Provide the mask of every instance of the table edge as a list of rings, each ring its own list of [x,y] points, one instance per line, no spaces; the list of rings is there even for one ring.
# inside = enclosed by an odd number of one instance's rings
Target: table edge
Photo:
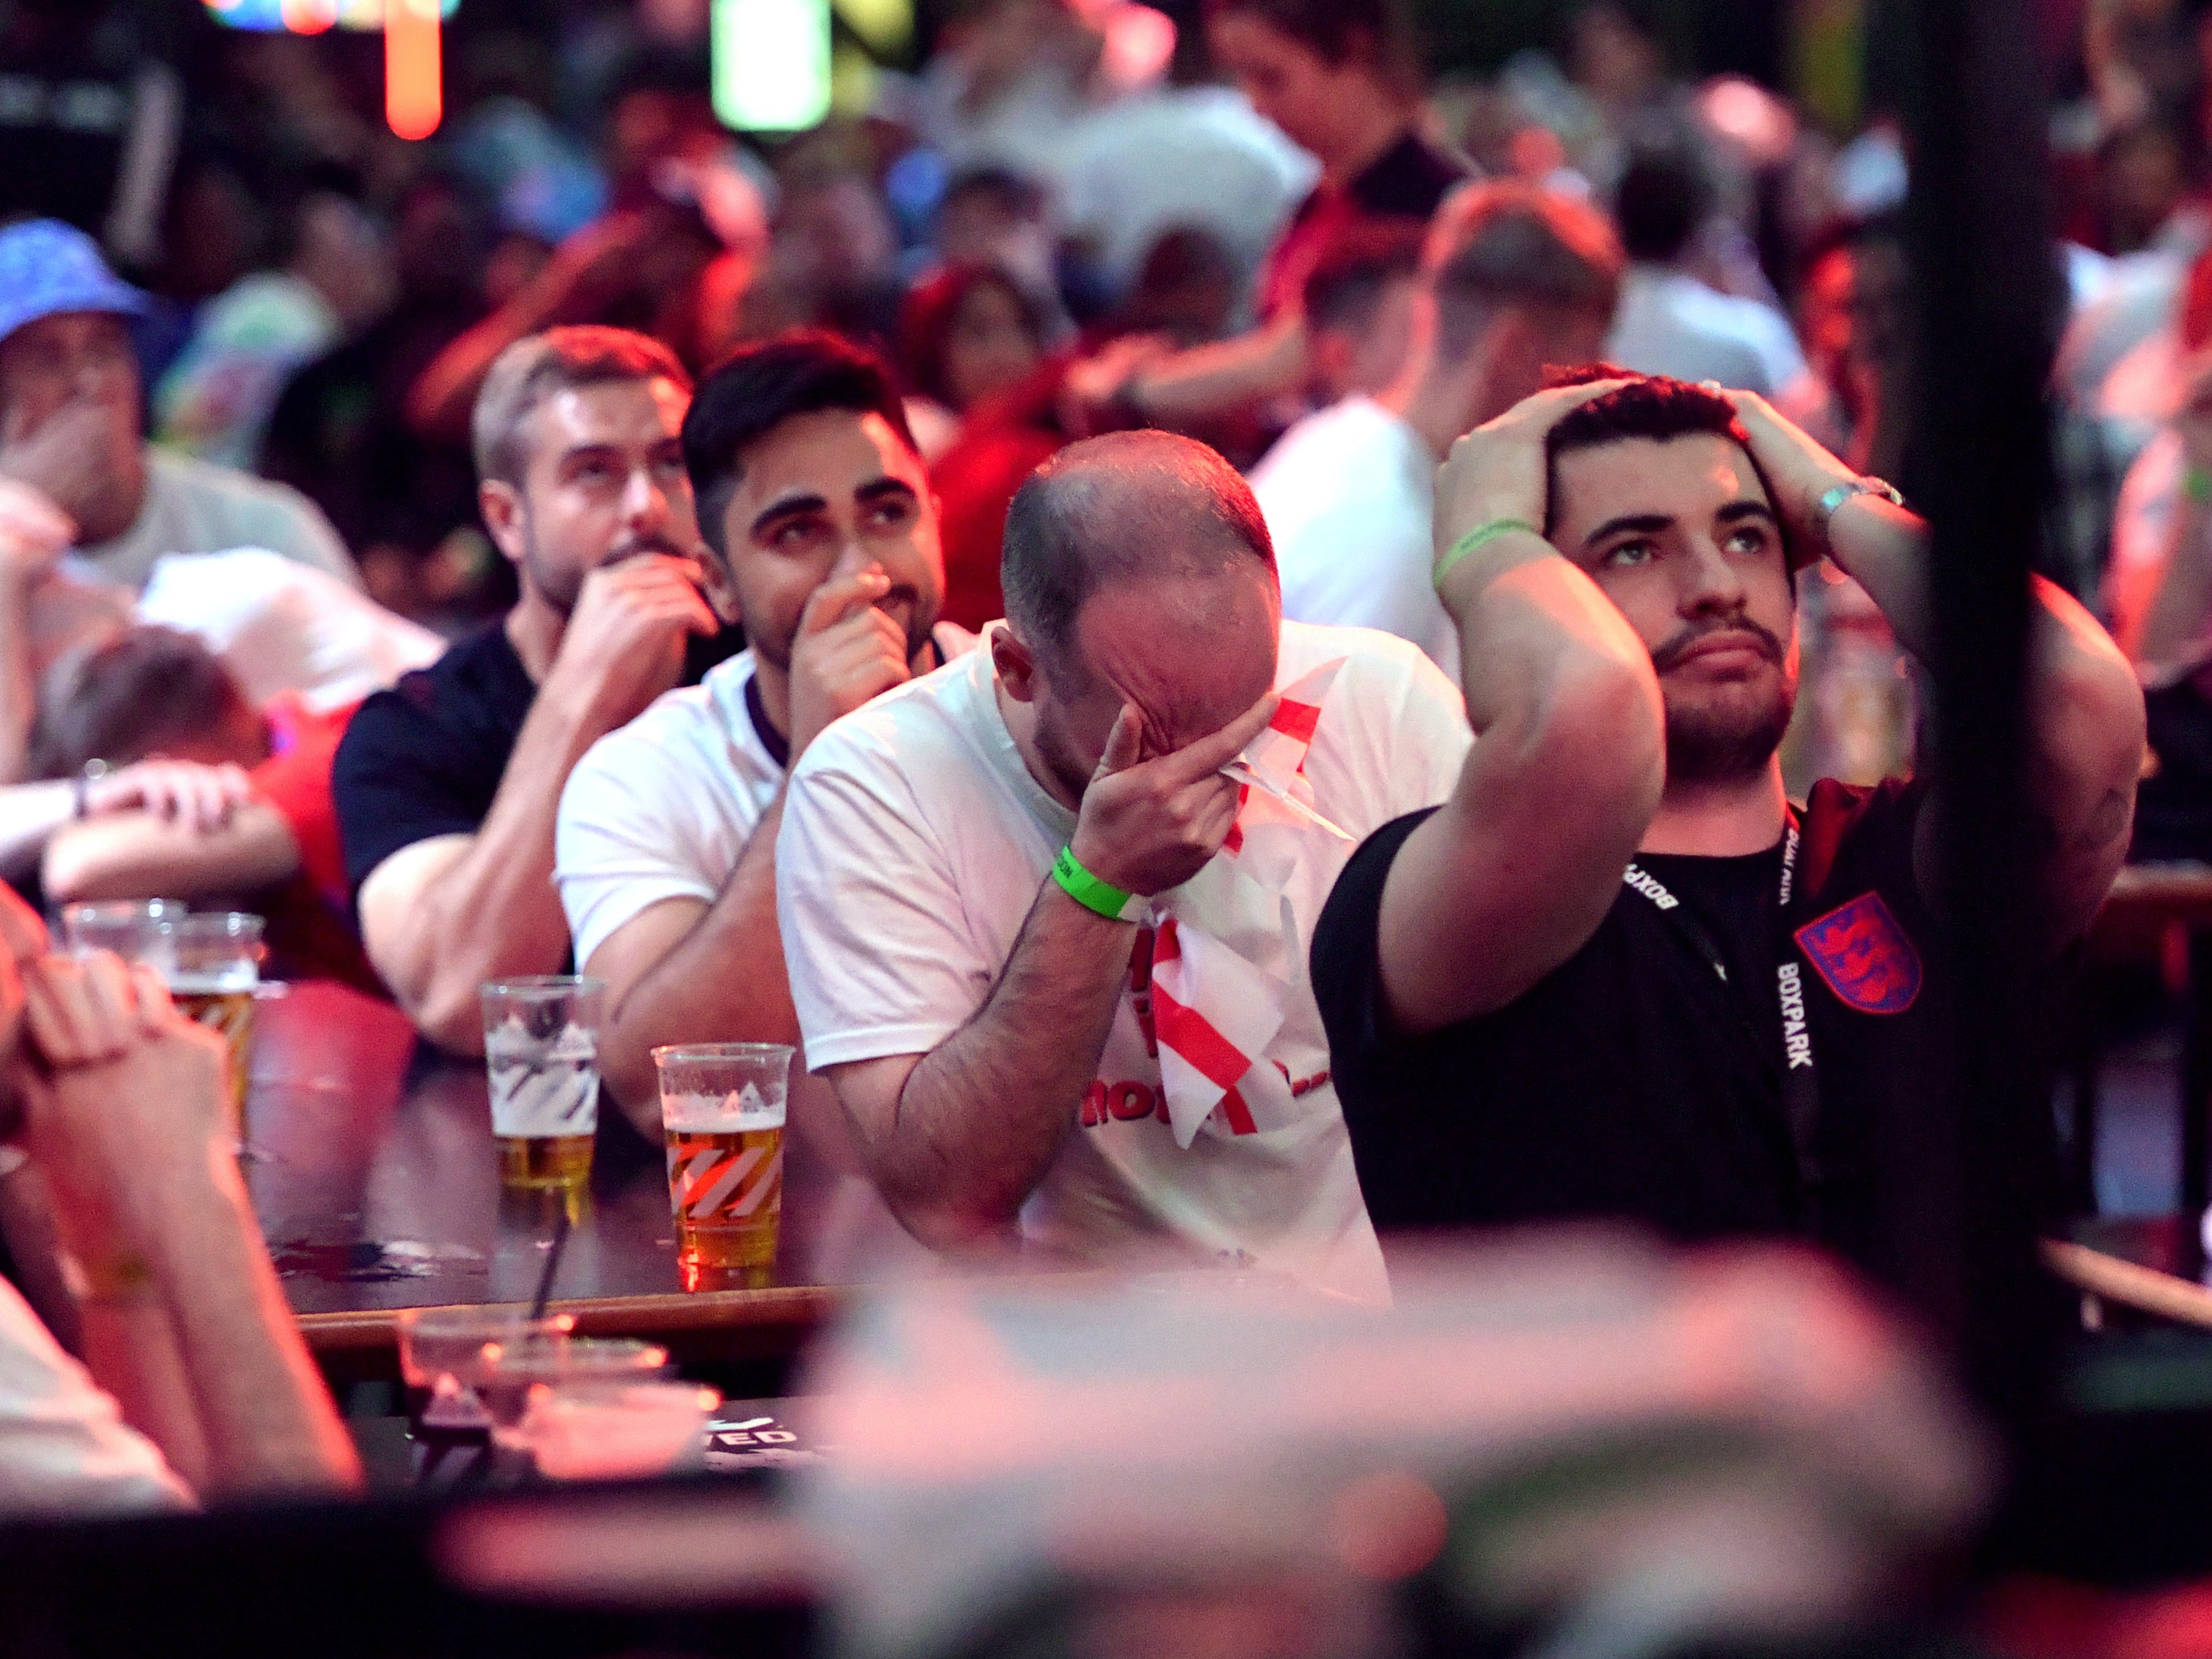
[[[842,1307],[850,1291],[841,1286],[786,1286],[752,1290],[666,1293],[555,1301],[551,1310],[574,1315],[578,1333],[606,1335],[649,1334],[719,1328],[792,1328],[809,1329],[824,1323]],[[398,1316],[411,1309],[339,1310],[295,1315],[296,1322],[311,1352],[325,1354],[386,1348],[395,1345]]]

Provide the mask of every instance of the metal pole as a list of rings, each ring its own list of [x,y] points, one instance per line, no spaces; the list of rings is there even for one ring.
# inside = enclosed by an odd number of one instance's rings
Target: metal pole
[[[1935,764],[1942,812],[1939,896],[1957,994],[1948,1096],[1940,1110],[1881,1126],[1886,1153],[1900,1176],[1892,1232],[1906,1291],[1954,1346],[1964,1380],[2002,1422],[2019,1427],[2045,1395],[2057,1331],[2033,1253],[2051,1165],[2050,1084],[2028,1008],[2033,813],[2026,790],[2023,703],[2030,579],[2051,482],[2045,399],[2056,313],[2044,166],[2044,98],[2019,0],[1917,0],[1909,230],[1919,301],[1917,412],[1909,484],[1933,525],[1930,580],[1936,628]]]

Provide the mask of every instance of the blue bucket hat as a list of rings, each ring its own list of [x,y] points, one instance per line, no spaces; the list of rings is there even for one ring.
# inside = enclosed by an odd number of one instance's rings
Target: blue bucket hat
[[[47,316],[74,312],[93,312],[137,317],[148,310],[148,297],[112,272],[92,239],[74,227],[53,219],[38,219],[0,228],[0,339],[4,339],[25,325]]]

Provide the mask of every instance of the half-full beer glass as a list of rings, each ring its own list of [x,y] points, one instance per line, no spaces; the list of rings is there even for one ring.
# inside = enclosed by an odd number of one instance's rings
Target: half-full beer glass
[[[680,1278],[686,1290],[763,1287],[772,1281],[776,1256],[782,1187],[782,1146],[792,1048],[776,1044],[726,1043],[668,1046],[654,1048]]]
[[[574,1190],[585,1186],[590,1174],[600,1079],[596,1049],[605,981],[586,977],[562,975],[520,978],[488,983],[481,987],[491,1111],[503,1183],[512,1188]]]
[[[260,916],[244,913],[163,915],[148,923],[149,939],[143,957],[162,975],[175,1004],[186,1016],[223,1036],[228,1051],[231,1120],[235,1136],[243,1143],[254,1005],[258,987],[264,921]]]

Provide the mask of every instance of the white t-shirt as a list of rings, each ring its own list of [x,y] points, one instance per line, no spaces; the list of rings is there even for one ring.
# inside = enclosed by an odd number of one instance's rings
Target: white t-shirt
[[[1435,459],[1420,436],[1400,417],[1364,395],[1353,395],[1295,422],[1255,469],[1249,479],[1274,544],[1285,618],[1310,623],[1372,627],[1397,635],[1419,647],[1455,684],[1461,670],[1457,632],[1431,586]]]
[[[128,530],[112,539],[76,550],[104,579],[138,591],[146,582],[156,561],[166,555],[217,552],[237,548],[266,548],[356,586],[361,580],[352,558],[328,520],[306,496],[284,485],[148,446],[146,450],[147,493],[139,516]]]
[[[580,969],[614,933],[655,903],[677,897],[714,902],[783,782],[786,768],[747,707],[757,659],[750,649],[712,669],[697,685],[667,692],[630,723],[596,741],[569,774],[556,814],[556,877]],[[975,637],[952,623],[939,623],[932,636],[947,661],[975,648]]]
[[[0,1280],[0,1514],[62,1516],[188,1509],[193,1497],[154,1444],[124,1422],[116,1402],[62,1349],[13,1286]]]
[[[1605,359],[1641,374],[1666,375],[1693,383],[1711,379],[1727,387],[1752,391],[1770,398],[1779,396],[1808,370],[1789,322],[1778,313],[1757,301],[1723,294],[1685,274],[1661,267],[1636,265],[1624,277],[1620,304],[1605,349]]]
[[[295,693],[319,711],[340,708],[394,684],[405,672],[430,666],[446,652],[447,641],[386,609],[346,582],[265,548],[242,548],[229,551],[166,556],[156,561],[137,606],[139,621],[175,628],[201,638],[239,680],[249,701],[258,706],[284,692]]]
[[[1311,187],[1318,171],[1312,161],[1255,112],[1241,94],[1220,86],[1143,91],[1092,113],[1074,125],[1070,137],[1060,208],[1069,232],[1095,240],[1102,268],[1117,291],[1133,283],[1141,263],[1161,236],[1176,228],[1196,226],[1218,236],[1243,271],[1255,270],[1289,214]]]
[[[1161,1106],[1162,1073],[1134,991],[1125,992],[1074,1131],[1021,1215],[1028,1237],[1077,1256],[1109,1256],[1121,1246],[1166,1245],[1194,1256],[1249,1261],[1354,1295],[1382,1290],[1382,1259],[1359,1191],[1304,959],[1335,875],[1369,831],[1448,794],[1471,742],[1460,696],[1416,649],[1386,635],[1285,623],[1275,684],[1284,687],[1329,660],[1346,659],[1322,711],[1304,767],[1317,809],[1355,837],[1342,842],[1316,832],[1282,891],[1279,929],[1290,933],[1284,1020],[1259,1062],[1281,1066],[1295,1091],[1288,1121],[1255,1133],[1233,1133],[1218,1109],[1182,1151]],[[888,694],[832,726],[809,750],[791,780],[777,850],[779,914],[792,992],[814,1067],[933,1050],[983,1006],[1074,818],[1030,775],[1001,717],[989,653],[983,651]]]

